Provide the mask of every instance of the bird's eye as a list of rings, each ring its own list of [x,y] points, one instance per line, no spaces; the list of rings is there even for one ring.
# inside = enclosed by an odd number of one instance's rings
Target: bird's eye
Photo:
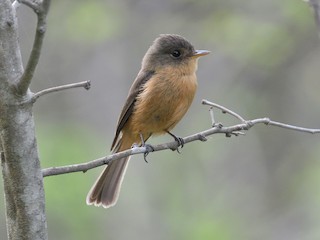
[[[171,56],[173,56],[175,58],[179,58],[181,56],[181,52],[178,50],[174,50],[173,52],[172,50]]]

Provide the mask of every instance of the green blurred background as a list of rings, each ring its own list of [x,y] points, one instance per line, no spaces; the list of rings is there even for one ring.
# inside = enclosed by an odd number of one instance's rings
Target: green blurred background
[[[148,47],[160,33],[174,33],[183,35],[199,49],[210,49],[213,53],[199,60],[199,88],[191,109],[173,132],[182,137],[210,127],[208,108],[199,104],[203,98],[216,102],[232,109],[248,119],[267,116],[275,120],[307,127],[320,127],[320,82],[319,78],[320,44],[312,13],[307,4],[299,0],[253,0],[249,1],[227,0],[157,0],[65,1],[52,1],[48,24],[48,29],[39,65],[32,83],[32,92],[54,86],[87,80],[92,82],[92,90],[74,89],[45,96],[35,104],[34,111],[42,167],[56,166],[85,162],[108,154],[117,119],[129,88],[139,69],[141,60]],[[159,239],[278,240],[320,240],[320,137],[263,125],[252,128],[245,136],[228,138],[221,135],[214,135],[205,143],[196,142],[186,145],[181,154],[169,151],[159,152],[148,155],[149,164],[145,163],[142,156],[134,156],[131,161],[117,205],[109,210],[85,205],[85,196],[103,167],[87,172],[45,178],[46,203],[49,235],[50,239],[74,240],[99,239]],[[25,62],[32,46],[36,20],[34,12],[22,5],[18,11],[22,52]],[[4,201],[0,197],[0,238],[6,240]],[[228,116],[218,114],[216,120],[226,125],[237,123]],[[151,143],[159,143],[173,140],[167,136],[151,139]],[[1,183],[0,192],[4,193]]]

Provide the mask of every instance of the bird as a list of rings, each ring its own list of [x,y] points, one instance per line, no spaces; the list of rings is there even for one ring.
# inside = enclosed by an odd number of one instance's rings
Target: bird
[[[134,145],[146,146],[145,142],[153,135],[169,134],[177,141],[180,146],[183,145],[183,139],[176,136],[170,132],[182,118],[189,108],[194,98],[197,87],[197,79],[196,74],[199,57],[209,54],[211,51],[203,50],[196,50],[190,42],[185,38],[179,35],[173,34],[161,34],[154,41],[147,51],[142,60],[141,68],[130,89],[126,100],[119,117],[115,134],[111,147],[112,154],[130,149]],[[85,201],[88,205],[101,206],[107,208],[115,205],[117,201],[122,182],[127,168],[130,157],[126,157],[110,162],[103,171],[90,190]]]

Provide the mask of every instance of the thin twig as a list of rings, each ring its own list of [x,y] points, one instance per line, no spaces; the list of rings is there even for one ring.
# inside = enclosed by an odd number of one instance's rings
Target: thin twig
[[[211,102],[207,100],[202,100],[202,104],[217,108],[221,110],[225,113],[229,113],[230,115],[234,116],[240,120],[242,122],[247,124],[247,129],[243,129],[247,130],[252,126],[259,123],[263,123],[267,125],[275,126],[292,130],[309,133],[313,134],[318,133],[320,132],[320,129],[316,129],[306,128],[288,124],[283,123],[270,120],[269,118],[261,118],[247,121],[242,117],[238,114],[227,108],[218,104]],[[212,120],[212,113],[210,113],[211,118]]]
[[[214,115],[213,107],[211,107],[210,109],[209,107],[209,112],[211,119],[211,126],[214,126],[216,123]]]
[[[184,144],[186,144],[195,141],[206,141],[208,136],[215,134],[221,133],[226,135],[227,137],[244,135],[243,131],[248,130],[255,125],[260,124],[264,124],[268,126],[275,126],[296,131],[301,132],[309,133],[313,134],[320,133],[320,129],[315,129],[305,128],[273,121],[268,118],[261,118],[250,120],[246,120],[238,114],[223,106],[210,102],[204,99],[202,102],[212,107],[216,107],[226,113],[228,113],[241,121],[242,123],[227,127],[223,127],[222,125],[216,124],[211,128],[194,134],[183,138]],[[128,150],[97,159],[86,163],[43,169],[43,177],[64,174],[74,172],[85,172],[88,170],[104,165],[121,158],[141,153],[146,153],[147,149],[144,147],[135,147]],[[175,149],[178,147],[178,143],[175,141],[152,146],[153,151],[159,151],[167,149]]]
[[[249,121],[250,123],[251,121],[254,125],[258,123],[263,123],[267,125],[276,126],[278,127],[287,129],[302,132],[309,133],[313,134],[320,133],[320,129],[318,129],[306,128],[293,125],[287,124],[286,124],[279,122],[273,121],[268,118],[260,118],[262,119],[257,119]]]
[[[234,112],[229,109],[215,103],[213,103],[209,101],[204,99],[203,101],[202,99],[202,104],[204,105],[208,105],[212,107],[218,108],[219,109],[224,113],[228,113],[238,119],[242,122],[245,122],[245,119],[243,118],[238,114]]]
[[[19,0],[20,2],[33,9],[37,15],[38,20],[37,23],[36,32],[34,40],[33,45],[26,67],[21,77],[16,84],[16,89],[20,95],[25,94],[29,87],[35,71],[37,65],[39,61],[40,56],[44,38],[46,30],[46,19],[50,4],[50,0],[45,0],[37,2],[26,0]]]
[[[54,87],[42,90],[34,94],[31,100],[33,102],[35,102],[39,97],[47,94],[64,90],[73,88],[77,88],[82,87],[88,90],[90,89],[91,85],[90,81],[85,81],[77,83],[63,85],[61,86]]]

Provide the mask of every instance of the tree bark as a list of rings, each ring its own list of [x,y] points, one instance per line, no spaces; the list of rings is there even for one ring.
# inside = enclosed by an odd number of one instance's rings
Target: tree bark
[[[15,11],[10,0],[0,0],[0,125],[1,161],[5,199],[8,239],[47,239],[47,228],[45,212],[45,199],[42,176],[38,154],[32,110],[32,94],[29,89],[24,95],[19,95],[20,91],[15,87],[17,82],[23,74],[23,68],[18,38],[18,26]]]

